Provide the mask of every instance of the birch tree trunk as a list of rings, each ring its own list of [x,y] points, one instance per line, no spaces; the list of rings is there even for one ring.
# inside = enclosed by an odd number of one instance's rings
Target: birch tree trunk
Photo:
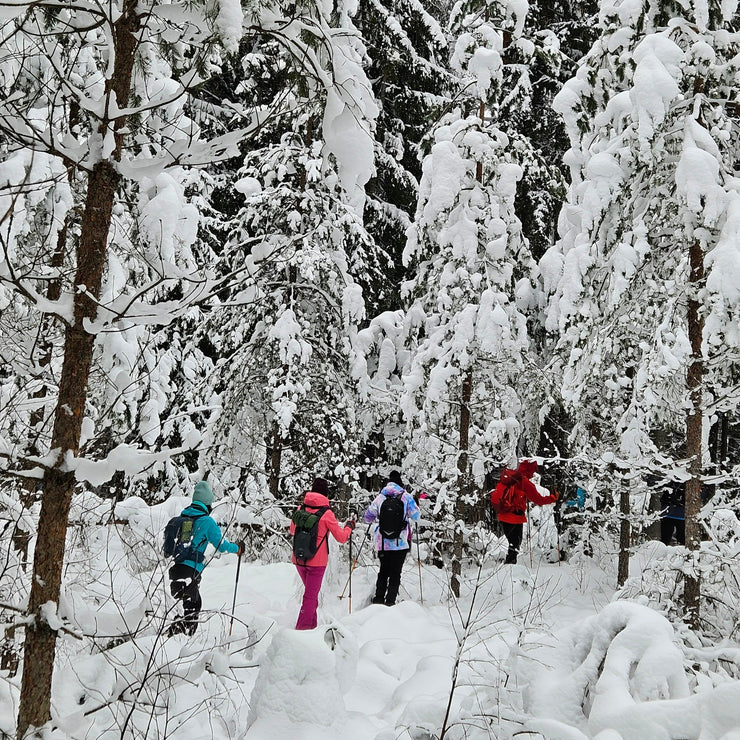
[[[64,355],[52,436],[52,449],[58,452],[56,466],[45,471],[42,482],[42,500],[34,558],[29,610],[35,621],[26,629],[17,732],[19,740],[30,730],[41,727],[51,719],[51,688],[57,636],[42,614],[42,608],[46,605],[55,610],[60,596],[69,511],[75,482],[74,473],[64,470],[65,456],[78,453],[87,396],[95,336],[86,330],[86,321],[95,320],[107,253],[107,244],[114,199],[120,177],[111,160],[102,160],[95,165],[89,176],[80,237],[77,245],[73,323],[66,328],[64,344]],[[108,100],[116,103],[113,109],[125,107],[128,103],[137,42],[136,35],[139,25],[135,0],[126,0],[122,14],[114,25],[113,44],[115,61],[112,75],[106,84]],[[113,125],[115,145],[113,159],[120,159],[125,117],[110,120],[107,115],[100,122],[99,132],[103,137]]]

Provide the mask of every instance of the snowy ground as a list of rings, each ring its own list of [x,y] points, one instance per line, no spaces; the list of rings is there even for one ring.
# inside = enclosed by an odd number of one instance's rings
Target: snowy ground
[[[107,557],[97,559],[98,612],[75,597],[75,585],[70,583],[67,610],[82,631],[100,636],[80,654],[80,640],[64,638],[53,694],[58,738],[244,738],[248,740],[433,740],[445,730],[446,738],[546,738],[550,740],[650,740],[654,739],[740,740],[740,682],[715,679],[707,669],[700,680],[690,677],[700,659],[688,660],[667,619],[635,601],[612,601],[614,574],[596,560],[548,563],[544,552],[522,553],[518,566],[503,566],[501,546],[486,558],[483,568],[466,571],[462,597],[456,602],[448,597],[448,573],[426,564],[422,565],[423,605],[416,557],[406,559],[399,604],[392,608],[369,604],[377,570],[367,546],[353,577],[351,613],[348,596],[339,597],[347,581],[347,549],[335,545],[322,592],[317,630],[293,631],[302,589],[290,563],[241,564],[232,636],[229,631],[237,558],[226,555],[210,562],[203,579],[204,621],[195,639],[164,638],[162,566],[130,576],[131,564],[147,560],[133,557],[101,527],[96,545]],[[0,730],[11,734],[16,694],[4,684],[0,698]],[[140,626],[136,640],[109,640],[124,622]],[[637,572],[652,555],[649,546],[632,559]],[[740,660],[740,648],[724,646],[731,659]],[[120,567],[103,567],[117,557]]]

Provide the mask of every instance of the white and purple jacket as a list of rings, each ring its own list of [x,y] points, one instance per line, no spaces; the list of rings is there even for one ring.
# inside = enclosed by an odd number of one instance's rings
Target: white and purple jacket
[[[405,518],[408,526],[402,531],[397,539],[383,539],[377,523],[374,529],[374,545],[376,550],[405,550],[410,549],[411,537],[411,526],[410,522],[418,520],[420,513],[419,508],[411,495],[395,483],[390,482],[383,488],[370,505],[364,515],[365,523],[370,524],[378,519],[381,506],[386,496],[401,496],[405,506]]]

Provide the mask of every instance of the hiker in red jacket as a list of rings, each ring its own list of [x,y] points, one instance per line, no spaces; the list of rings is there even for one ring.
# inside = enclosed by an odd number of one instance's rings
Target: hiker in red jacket
[[[516,470],[506,469],[502,472],[499,483],[491,493],[491,503],[495,508],[505,536],[509,545],[505,563],[510,564],[516,563],[523,535],[523,526],[526,521],[526,504],[528,500],[537,505],[543,505],[555,503],[557,496],[553,495],[542,496],[530,479],[538,469],[537,461],[525,459],[521,461]]]
[[[328,539],[329,533],[340,544],[347,542],[356,524],[351,519],[342,527],[338,522],[334,513],[331,509],[328,497],[328,482],[322,478],[315,478],[310,491],[306,492],[302,506],[309,512],[321,513],[318,523],[316,539],[317,550],[311,558],[305,561],[299,561],[294,554],[292,560],[304,585],[304,594],[295,629],[300,630],[314,629],[317,625],[317,617],[318,597],[328,559],[329,548]],[[297,526],[291,522],[290,534],[294,535]]]

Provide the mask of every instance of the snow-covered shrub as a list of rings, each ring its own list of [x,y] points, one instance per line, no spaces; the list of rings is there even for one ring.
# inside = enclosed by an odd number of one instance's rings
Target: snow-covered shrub
[[[740,633],[740,580],[737,564],[740,553],[740,523],[734,511],[728,508],[713,508],[705,523],[708,539],[704,540],[694,560],[684,547],[667,547],[659,542],[647,543],[637,551],[635,557],[646,562],[639,575],[629,579],[618,594],[619,598],[645,598],[650,605],[673,621],[681,621],[685,616],[685,606],[683,598],[683,574],[693,565],[701,575],[702,591],[701,620],[704,634],[711,639],[722,638],[737,640]]]

